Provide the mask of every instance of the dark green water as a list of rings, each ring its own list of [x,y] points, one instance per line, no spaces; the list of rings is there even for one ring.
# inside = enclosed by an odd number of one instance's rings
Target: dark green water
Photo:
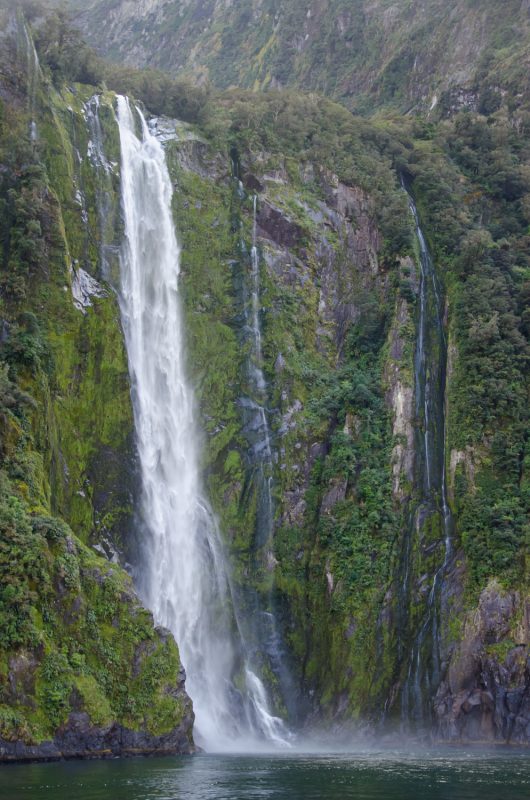
[[[424,751],[421,756],[391,752],[350,755],[201,756],[182,758],[115,760],[102,762],[76,762],[38,765],[4,766],[0,768],[0,799],[5,800],[277,800],[319,800],[323,798],[336,800],[530,800],[530,753],[510,751],[477,751],[460,749],[441,751]]]

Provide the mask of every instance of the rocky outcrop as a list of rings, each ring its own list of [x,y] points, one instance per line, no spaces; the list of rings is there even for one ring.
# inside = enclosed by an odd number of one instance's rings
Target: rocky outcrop
[[[106,726],[94,726],[86,712],[72,712],[67,721],[59,730],[53,740],[37,744],[27,744],[20,740],[11,742],[0,737],[0,762],[49,761],[67,759],[82,759],[105,758],[133,756],[191,754],[197,750],[190,739],[189,732],[193,722],[193,715],[186,716],[176,728],[167,734],[156,736],[145,730],[131,730],[115,722]]]
[[[279,209],[275,207],[269,202],[263,202],[260,206],[258,217],[258,223],[261,234],[268,237],[277,245],[281,247],[290,248],[296,247],[303,241],[304,235],[303,229],[297,223],[290,219]]]
[[[491,582],[480,596],[477,608],[469,613],[465,621],[460,643],[453,653],[446,678],[440,686],[435,700],[438,734],[444,740],[456,741],[485,742],[530,745],[530,598],[517,592],[504,592],[496,582]]]
[[[412,486],[414,461],[414,394],[409,364],[411,343],[410,334],[407,340],[406,331],[411,331],[412,325],[411,313],[406,298],[400,297],[397,302],[395,315],[389,336],[389,357],[385,371],[385,380],[388,386],[387,393],[387,402],[393,411],[393,434],[395,443],[392,452],[393,490],[394,497],[398,500],[403,500],[407,494],[406,485]]]

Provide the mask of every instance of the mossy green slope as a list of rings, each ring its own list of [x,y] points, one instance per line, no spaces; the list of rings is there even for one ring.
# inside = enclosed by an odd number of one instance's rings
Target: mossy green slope
[[[1,397],[2,457],[0,476],[0,628],[0,731],[3,759],[37,758],[129,752],[186,751],[193,749],[191,703],[185,694],[178,650],[170,634],[155,628],[151,614],[139,605],[128,574],[87,547],[96,544],[110,556],[116,548],[125,548],[131,510],[130,487],[133,481],[132,416],[125,355],[115,295],[110,285],[102,283],[96,294],[76,307],[72,291],[81,268],[98,279],[98,231],[96,222],[95,177],[82,153],[87,153],[87,134],[81,106],[89,90],[80,87],[58,94],[41,74],[35,98],[28,98],[23,67],[28,54],[20,37],[3,43],[2,60],[6,66],[1,111],[2,296]],[[11,22],[20,31],[23,19]]]
[[[167,150],[175,186],[174,209],[182,253],[182,281],[188,342],[188,368],[196,388],[203,439],[204,480],[232,557],[234,588],[252,625],[260,612],[274,611],[300,698],[300,717],[339,720],[399,718],[401,692],[409,668],[411,646],[425,619],[433,577],[444,561],[440,515],[413,531],[408,548],[407,512],[420,498],[414,448],[413,361],[418,313],[419,252],[399,172],[410,180],[444,297],[444,326],[448,339],[446,461],[449,500],[455,517],[454,554],[437,607],[442,676],[428,699],[443,736],[481,738],[480,717],[492,739],[528,741],[522,727],[514,735],[510,707],[526,720],[526,679],[519,649],[528,646],[528,472],[527,433],[529,157],[527,117],[501,92],[502,100],[438,123],[410,116],[363,121],[323,97],[285,91],[262,94],[233,90],[202,102],[199,129],[178,123]],[[54,96],[54,111],[43,111],[50,194],[47,203],[62,232],[41,242],[45,215],[10,236],[7,282],[6,397],[27,416],[38,447],[16,447],[23,423],[7,424],[5,440],[17,492],[39,515],[57,508],[86,542],[123,542],[129,506],[126,494],[115,494],[113,464],[130,464],[131,414],[126,389],[126,365],[112,290],[82,313],[73,308],[68,287],[72,260],[96,277],[97,243],[93,177],[74,157],[75,141],[87,146],[80,104],[91,91],[78,86]],[[258,194],[257,213],[263,362],[273,454],[274,536],[264,545],[256,546],[258,490],[242,408],[246,396],[249,343],[244,322],[245,287],[249,286],[254,194]],[[44,280],[31,279],[35,288],[28,300],[25,277],[35,252],[54,243],[58,257],[56,285],[34,306]],[[17,205],[39,211],[39,175],[31,172]],[[157,76],[136,74],[133,83],[144,98],[158,97],[161,84]],[[263,668],[280,712],[284,711],[278,677],[266,658]],[[111,125],[106,125],[110,159],[117,160]],[[404,601],[399,585],[405,568],[411,589]],[[88,227],[75,194],[80,187],[85,198]],[[64,453],[79,458],[67,476]],[[36,410],[21,392],[30,393],[44,405]],[[174,99],[157,99],[157,108],[173,107]],[[91,515],[102,491],[104,512]]]

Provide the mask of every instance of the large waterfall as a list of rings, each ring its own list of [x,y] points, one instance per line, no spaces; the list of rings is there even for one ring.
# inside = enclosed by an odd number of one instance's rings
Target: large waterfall
[[[195,431],[194,397],[186,377],[183,325],[179,297],[179,250],[171,210],[172,187],[161,144],[151,134],[141,113],[123,97],[118,97],[118,117],[121,145],[121,174],[125,240],[122,252],[120,305],[128,355],[143,492],[141,508],[145,533],[138,585],[157,622],[171,630],[176,637],[187,674],[187,689],[195,705],[197,742],[208,749],[243,749],[257,742],[283,744],[282,722],[270,714],[265,688],[251,665],[230,592],[230,579],[216,522],[201,489]]]

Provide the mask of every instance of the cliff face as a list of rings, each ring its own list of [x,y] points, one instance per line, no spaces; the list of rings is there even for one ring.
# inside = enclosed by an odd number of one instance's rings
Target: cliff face
[[[451,557],[445,568],[441,509],[410,526],[411,511],[419,507],[425,467],[416,448],[423,424],[414,405],[420,283],[419,260],[406,201],[382,153],[371,148],[378,135],[373,128],[342,144],[355,160],[346,166],[334,148],[318,146],[323,165],[310,148],[286,157],[278,140],[266,151],[269,116],[254,109],[256,130],[243,132],[234,163],[190,132],[169,145],[176,183],[175,208],[181,243],[191,359],[204,417],[206,469],[210,493],[232,549],[238,579],[250,610],[274,613],[282,634],[280,645],[292,681],[287,683],[273,647],[268,653],[271,681],[280,705],[287,685],[294,718],[344,723],[359,716],[378,718],[385,707],[387,724],[407,717],[412,727],[431,726],[440,738],[527,742],[527,630],[519,621],[528,596],[524,523],[527,477],[524,444],[517,432],[524,417],[524,381],[503,412],[495,410],[508,386],[501,377],[495,398],[483,389],[494,358],[500,371],[519,370],[526,348],[507,316],[495,335],[494,351],[475,348],[476,314],[495,314],[494,288],[510,278],[496,271],[494,250],[467,251],[465,231],[477,230],[479,210],[459,200],[473,192],[474,180],[439,154],[440,140],[419,140],[408,160],[433,255],[447,297],[440,311],[447,337],[446,460],[449,499],[455,520]],[[259,256],[261,336],[266,387],[265,409],[273,453],[271,468],[274,514],[271,537],[263,541],[263,484],[254,452],[260,436],[248,415],[248,337],[245,310],[251,284],[253,227]],[[431,672],[414,687],[409,678],[415,647]],[[329,107],[315,126],[324,137],[338,125]],[[492,447],[489,430],[494,418],[503,455]],[[501,468],[511,447],[520,454],[506,473]],[[414,693],[419,716],[407,709],[405,694]],[[519,262],[522,242],[516,234],[513,259]],[[490,226],[500,209],[490,196]],[[311,114],[306,106],[302,114],[311,129]],[[240,107],[235,122],[249,119]],[[511,291],[501,290],[504,305]]]
[[[124,550],[131,523],[134,470],[132,418],[126,362],[115,295],[101,268],[97,187],[89,157],[86,90],[57,91],[45,83],[25,20],[3,12],[1,111],[2,290],[0,532],[0,760],[193,751],[193,714],[176,645],[169,633],[154,627],[152,616],[138,603],[130,578],[118,564],[117,550]]]
[[[241,153],[238,168],[242,188],[232,174],[232,163],[198,142],[177,140],[171,147],[177,190],[175,197],[177,225],[183,246],[182,263],[192,365],[204,416],[206,465],[209,489],[231,547],[241,594],[254,626],[262,613],[274,614],[280,627],[285,670],[292,673],[295,697],[283,697],[282,681],[286,680],[272,648],[265,653],[279,707],[290,700],[295,714],[334,706],[341,693],[348,707],[364,708],[369,691],[364,655],[374,644],[379,597],[384,591],[384,575],[392,560],[391,523],[399,518],[392,501],[391,468],[386,456],[391,446],[390,411],[385,404],[382,376],[387,325],[392,318],[390,263],[381,258],[382,242],[374,199],[365,188],[344,185],[335,173],[317,164],[288,160],[280,153]],[[246,314],[250,303],[252,273],[251,254],[254,201],[256,242],[259,255],[259,295],[266,388],[263,403],[266,421],[257,421],[248,408],[255,400],[247,375],[251,341]],[[265,467],[272,486],[273,519],[268,530],[264,515],[266,486],[260,476],[260,468]],[[264,465],[258,456],[268,437],[272,446],[271,463]],[[350,581],[363,577],[363,587],[353,596]],[[349,631],[353,613],[360,615],[357,629]],[[349,537],[348,529],[357,522],[359,537]],[[370,639],[362,650],[360,636]],[[396,193],[404,218],[403,199]],[[356,335],[366,347],[356,345]],[[356,670],[347,666],[354,658]]]
[[[416,0],[407,4],[388,1],[308,0],[304,3],[269,0],[198,0],[145,0],[139,4],[125,0],[99,0],[75,14],[89,40],[102,54],[138,67],[150,66],[173,72],[185,70],[222,88],[237,86],[257,89],[294,86],[320,91],[345,103],[349,107],[370,113],[376,107],[387,106],[403,110],[427,110],[485,106],[500,93],[529,93],[523,65],[528,66],[530,36],[528,6],[524,0],[483,4],[460,0]]]
[[[214,98],[201,128],[167,119],[152,120],[165,144],[175,189],[174,208],[180,243],[189,368],[200,404],[204,479],[230,553],[234,583],[247,624],[263,653],[263,671],[278,710],[295,724],[348,723],[359,718],[431,727],[444,738],[528,742],[528,584],[527,540],[528,480],[527,425],[529,156],[524,115],[465,113],[437,127],[420,119],[371,125],[323,98],[274,92],[263,95],[234,91]],[[191,748],[191,712],[174,643],[137,604],[123,570],[94,554],[134,562],[135,455],[126,361],[114,294],[116,245],[120,242],[118,148],[111,93],[64,81],[54,90],[45,69],[40,77],[22,29],[6,26],[11,38],[1,44],[7,63],[13,60],[13,32],[18,36],[20,58],[2,86],[2,195],[3,205],[2,328],[2,500],[6,586],[0,679],[6,757],[50,741],[39,753],[173,750]],[[416,406],[421,274],[417,237],[397,171],[401,172],[414,195],[439,284],[447,379],[437,405],[445,409],[445,430],[435,434],[444,445],[448,497],[455,523],[450,563],[445,564],[440,493],[433,493],[431,513],[411,519],[422,503],[423,466],[417,443],[426,420]],[[412,656],[418,649],[431,677],[415,694],[423,719],[407,712]],[[432,345],[428,368],[439,363],[439,351]],[[139,10],[161,12],[162,4],[146,3]],[[256,356],[255,327],[259,325],[261,356]],[[104,137],[106,167],[96,145]]]

